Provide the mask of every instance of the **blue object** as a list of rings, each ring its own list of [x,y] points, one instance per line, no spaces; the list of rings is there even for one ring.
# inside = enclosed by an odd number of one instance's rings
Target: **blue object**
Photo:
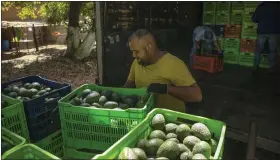
[[[69,93],[71,92],[71,84],[66,84],[58,83],[54,81],[48,80],[39,76],[30,76],[21,78],[5,83],[1,85],[2,90],[8,86],[17,85],[22,85],[25,83],[30,83],[37,82],[52,88],[52,92],[34,99],[23,101],[24,107],[25,112],[29,129],[30,139],[32,143],[36,142],[46,137],[51,134],[60,129],[60,124],[58,110],[58,101]],[[50,101],[46,101],[46,98],[54,98]]]
[[[9,49],[9,41],[7,40],[2,40],[2,50],[4,51],[8,51]]]

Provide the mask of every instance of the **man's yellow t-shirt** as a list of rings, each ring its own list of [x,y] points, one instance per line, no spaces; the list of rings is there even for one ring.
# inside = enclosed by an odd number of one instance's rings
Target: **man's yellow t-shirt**
[[[136,88],[147,87],[152,83],[171,84],[175,86],[188,86],[192,85],[196,83],[184,62],[178,58],[168,53],[163,56],[154,64],[144,67],[138,64],[137,60],[134,61],[131,67],[129,77],[128,75],[128,80],[135,81]],[[181,112],[185,112],[185,103],[182,101],[170,95],[166,94],[156,94],[156,108],[165,108]]]

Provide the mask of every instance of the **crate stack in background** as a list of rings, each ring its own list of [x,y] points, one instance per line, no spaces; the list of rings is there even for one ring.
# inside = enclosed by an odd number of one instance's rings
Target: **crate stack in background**
[[[218,41],[224,53],[224,63],[237,64],[244,66],[254,66],[254,54],[256,45],[257,31],[257,24],[252,21],[252,17],[259,2],[204,2],[203,7],[203,25],[210,27],[215,33],[218,39]],[[262,54],[261,62],[260,67],[268,68],[267,54]]]
[[[63,157],[63,143],[61,131],[61,126],[58,105],[58,100],[62,97],[66,95],[71,92],[71,86],[67,84],[58,83],[38,76],[29,76],[4,83],[1,85],[3,92],[2,94],[21,101],[22,107],[22,111],[25,116],[21,116],[27,123],[28,132],[23,132],[23,134],[20,133],[11,126],[8,125],[7,127],[18,134],[22,135],[26,138],[29,143],[32,143],[53,154],[59,157]],[[17,111],[15,110],[9,114],[5,113],[5,117],[11,116],[13,114],[19,115],[20,110]],[[11,111],[14,105],[3,109],[3,111],[10,109]],[[23,129],[24,129],[23,121],[18,121],[19,124],[20,122]],[[4,118],[2,119],[2,122],[4,122],[4,127],[6,123]],[[29,137],[24,135],[29,132]],[[7,103],[12,102],[10,99]],[[14,121],[10,121],[12,125]],[[18,127],[20,125],[15,123]]]

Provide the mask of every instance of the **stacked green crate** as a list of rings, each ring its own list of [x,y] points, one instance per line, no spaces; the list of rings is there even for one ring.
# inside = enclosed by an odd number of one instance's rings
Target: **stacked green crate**
[[[224,61],[225,63],[234,64],[238,64],[239,53],[240,47],[240,39],[234,38],[224,38]]]
[[[231,4],[230,2],[220,1],[222,2],[217,2],[216,7],[216,17],[215,19],[216,23],[214,24],[219,25],[230,24],[230,12]]]
[[[217,37],[219,45],[220,45],[221,50],[224,50],[224,37]]]
[[[231,24],[242,24],[243,18],[244,6],[245,6],[244,2],[232,2],[231,6],[230,23]]]
[[[254,65],[254,53],[250,52],[240,52],[239,55],[239,65],[245,66],[249,66],[250,67]]]
[[[252,21],[252,17],[259,2],[245,2],[245,5],[243,19],[242,29],[242,33],[241,35],[242,39],[256,39],[257,37],[257,24],[256,24]]]
[[[214,25],[215,23],[215,18],[216,6],[216,2],[204,2],[203,5],[203,24],[206,25]]]

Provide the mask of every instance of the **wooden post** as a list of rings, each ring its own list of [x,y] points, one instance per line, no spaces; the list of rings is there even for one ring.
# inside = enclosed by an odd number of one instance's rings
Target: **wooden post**
[[[33,36],[34,42],[36,49],[36,51],[39,51],[38,46],[36,35],[34,23],[32,26]]]

